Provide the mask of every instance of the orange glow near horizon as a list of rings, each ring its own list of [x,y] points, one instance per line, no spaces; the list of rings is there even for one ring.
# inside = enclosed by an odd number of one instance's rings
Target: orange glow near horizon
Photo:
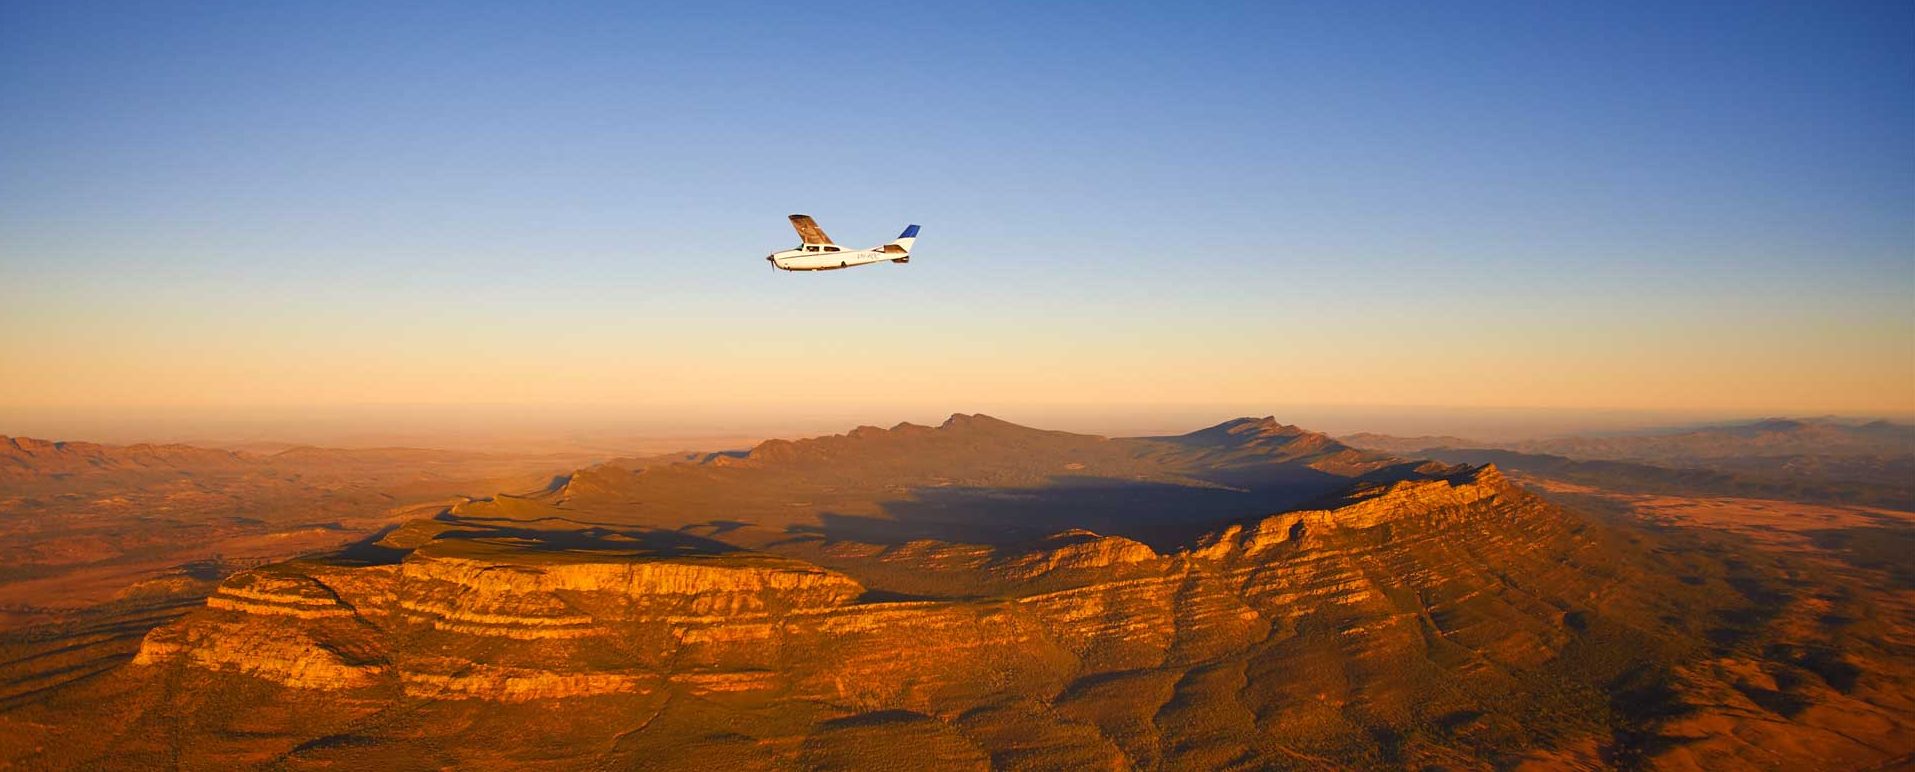
[[[1516,308],[1499,320],[1458,300],[1441,332],[1407,334],[1440,309],[1381,310],[1357,301],[1342,318],[1321,319],[1313,309],[1227,305],[1172,315],[1102,309],[1081,316],[1055,315],[1045,308],[1000,309],[983,319],[958,306],[916,310],[894,303],[822,306],[794,325],[783,320],[786,311],[727,301],[680,322],[669,312],[526,305],[508,313],[427,297],[340,307],[282,292],[279,307],[264,299],[207,294],[95,306],[112,309],[88,315],[63,312],[57,300],[29,298],[0,311],[1,409],[150,409],[242,407],[331,407],[376,404],[489,405],[767,411],[777,409],[947,411],[993,406],[1259,405],[1281,404],[1739,411],[1755,414],[1907,414],[1915,411],[1915,332],[1895,307],[1785,313],[1699,312],[1676,305],[1631,319],[1570,318]]]

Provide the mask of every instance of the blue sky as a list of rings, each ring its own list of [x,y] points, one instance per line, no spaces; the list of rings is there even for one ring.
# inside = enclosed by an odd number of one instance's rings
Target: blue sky
[[[469,402],[711,407],[772,399],[725,383],[759,379],[819,385],[820,399],[915,408],[1013,405],[1318,403],[1906,412],[1915,409],[1915,5],[1904,3],[1546,3],[816,5],[187,4],[9,3],[0,8],[0,297],[0,355],[16,407]],[[783,215],[809,211],[842,243],[878,243],[913,221],[925,227],[914,263],[809,276],[771,273],[761,255],[794,242]],[[337,374],[374,365],[399,374],[388,381]]]

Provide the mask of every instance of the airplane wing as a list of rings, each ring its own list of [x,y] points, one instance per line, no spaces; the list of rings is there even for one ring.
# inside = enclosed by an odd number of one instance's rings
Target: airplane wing
[[[789,216],[790,221],[800,236],[803,244],[834,244],[831,240],[809,215],[794,214]]]

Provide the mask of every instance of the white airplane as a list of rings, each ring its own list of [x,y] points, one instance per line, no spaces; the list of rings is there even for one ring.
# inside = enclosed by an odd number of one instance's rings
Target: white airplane
[[[909,225],[898,238],[891,242],[867,249],[859,250],[846,249],[834,244],[809,215],[792,214],[789,219],[801,238],[801,245],[796,248],[769,254],[766,259],[778,269],[792,271],[809,271],[832,270],[880,262],[908,263],[912,246],[919,231],[919,225]]]

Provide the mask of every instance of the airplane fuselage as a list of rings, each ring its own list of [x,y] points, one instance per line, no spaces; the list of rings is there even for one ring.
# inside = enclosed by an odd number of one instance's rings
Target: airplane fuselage
[[[908,261],[908,254],[887,253],[877,249],[848,249],[832,245],[804,245],[797,248],[778,252],[768,255],[766,259],[779,269],[793,271],[809,271],[832,270],[888,261],[903,263]]]
[[[767,260],[777,269],[791,271],[812,271],[833,270],[881,262],[907,263],[920,226],[910,225],[893,241],[867,249],[849,249],[838,245],[831,240],[810,216],[795,213],[789,217],[802,242],[798,247],[773,253],[767,256]]]

